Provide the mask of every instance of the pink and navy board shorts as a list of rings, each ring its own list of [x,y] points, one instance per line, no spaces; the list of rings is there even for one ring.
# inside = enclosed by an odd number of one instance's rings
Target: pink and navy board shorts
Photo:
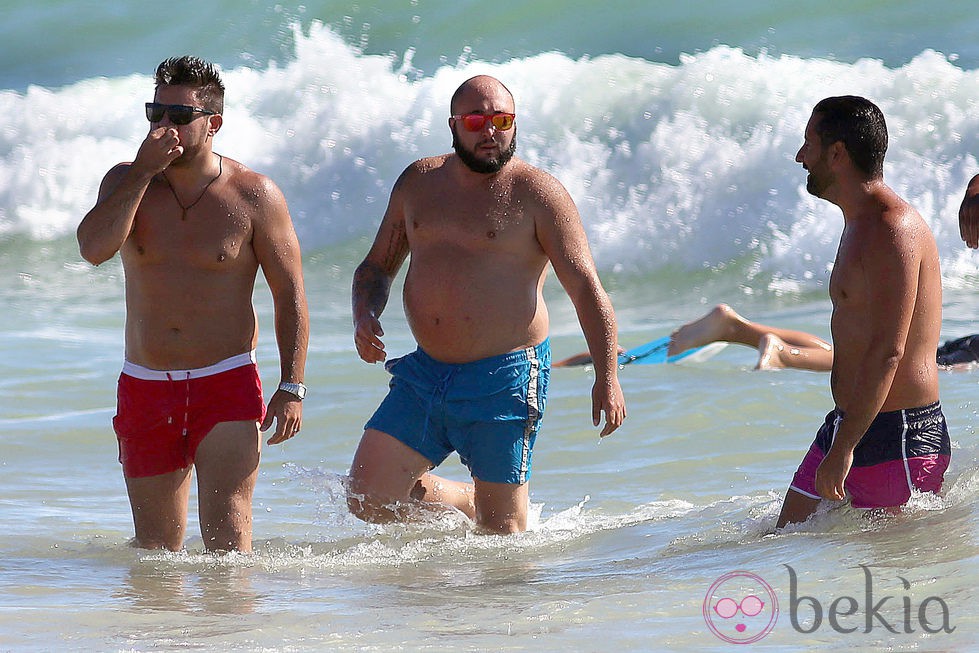
[[[909,500],[913,489],[925,492],[938,493],[941,489],[951,454],[947,425],[939,401],[927,406],[879,413],[854,450],[853,464],[844,484],[844,489],[850,497],[852,506],[863,509],[901,506]],[[816,470],[830,448],[836,435],[843,413],[837,409],[829,413],[817,433],[814,441],[795,474],[790,488],[810,498],[820,499],[815,487]]]
[[[261,384],[253,352],[246,352],[204,368],[164,371],[151,369],[126,361],[119,379],[117,393],[117,415],[112,419],[119,446],[119,458],[126,478],[147,477],[176,471],[193,463],[198,446],[216,425],[222,422],[264,420],[265,410]]]

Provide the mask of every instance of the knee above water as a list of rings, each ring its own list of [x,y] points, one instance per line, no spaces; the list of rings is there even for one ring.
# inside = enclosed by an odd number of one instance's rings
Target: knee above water
[[[479,529],[487,534],[506,535],[520,533],[526,531],[526,524],[514,517],[498,521],[483,522],[479,524]]]
[[[366,507],[367,498],[363,495],[356,495],[348,494],[347,501],[348,510],[356,517],[364,521],[368,521],[367,517],[368,511]]]
[[[352,515],[365,522],[378,523],[382,523],[392,521],[394,514],[390,507],[390,503],[386,504],[369,495],[350,492],[347,496],[347,506]]]

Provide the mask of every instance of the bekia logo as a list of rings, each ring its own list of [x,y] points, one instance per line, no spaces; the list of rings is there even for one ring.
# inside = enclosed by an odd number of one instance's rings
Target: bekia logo
[[[783,564],[789,575],[789,596],[788,600],[789,624],[797,633],[810,634],[825,627],[843,635],[856,632],[869,633],[876,629],[883,629],[893,634],[949,634],[955,631],[948,603],[942,597],[932,595],[919,600],[911,593],[912,585],[905,577],[898,576],[904,594],[895,595],[876,586],[870,568],[859,564],[863,572],[863,591],[838,596],[822,597],[802,593],[798,575],[793,567]],[[779,615],[779,603],[773,588],[759,576],[745,571],[734,571],[721,576],[709,588],[703,602],[703,615],[711,633],[726,642],[736,644],[749,644],[761,640],[773,630]]]
[[[760,577],[752,573],[743,571],[735,571],[726,574],[717,579],[708,590],[703,603],[703,615],[710,630],[719,638],[727,642],[737,644],[748,644],[756,642],[768,635],[775,626],[779,611],[777,598],[771,586]]]
[[[918,632],[930,634],[951,633],[956,629],[951,624],[951,611],[945,600],[938,596],[928,596],[916,604],[910,594],[898,595],[887,594],[876,588],[871,571],[867,566],[859,565],[865,575],[863,592],[835,597],[828,603],[813,596],[800,594],[798,577],[795,569],[785,564],[790,576],[789,612],[791,625],[798,632],[809,635],[824,626],[824,621],[832,630],[842,634],[857,632],[869,633],[880,627],[894,634],[912,634]],[[898,575],[903,591],[911,591],[911,582]]]

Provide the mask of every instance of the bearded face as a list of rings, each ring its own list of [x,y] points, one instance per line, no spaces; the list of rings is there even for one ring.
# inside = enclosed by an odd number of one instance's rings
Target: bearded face
[[[808,173],[806,188],[808,192],[814,196],[821,198],[825,197],[826,190],[832,186],[835,181],[835,177],[826,160],[825,150],[822,150],[818,158],[805,163],[804,166]]]
[[[513,132],[509,146],[504,151],[497,146],[495,155],[486,155],[476,150],[490,142],[497,142],[491,137],[478,143],[471,149],[465,147],[460,141],[457,124],[452,130],[453,137],[452,146],[456,154],[467,167],[474,172],[482,174],[491,174],[500,171],[511,159],[515,153],[517,141],[516,126],[513,127]]]
[[[819,123],[820,116],[814,113],[806,126],[803,144],[796,156],[796,161],[801,164],[808,173],[806,188],[809,193],[823,199],[828,189],[835,183],[836,179],[828,160],[829,149],[823,142],[816,129]]]

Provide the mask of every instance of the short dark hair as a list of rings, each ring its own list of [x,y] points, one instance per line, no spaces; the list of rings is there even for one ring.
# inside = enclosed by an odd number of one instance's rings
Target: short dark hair
[[[872,179],[881,178],[883,174],[883,163],[888,144],[888,135],[885,121],[882,111],[872,102],[862,97],[850,95],[826,98],[817,103],[813,110],[813,114],[819,114],[820,118],[814,128],[819,137],[824,148],[836,142],[842,142],[854,165]]]
[[[197,95],[204,108],[219,114],[224,111],[224,96],[225,88],[217,69],[213,64],[197,57],[185,55],[185,56],[168,58],[159,64],[156,71],[155,79],[157,88],[164,85],[193,87],[197,89]]]

